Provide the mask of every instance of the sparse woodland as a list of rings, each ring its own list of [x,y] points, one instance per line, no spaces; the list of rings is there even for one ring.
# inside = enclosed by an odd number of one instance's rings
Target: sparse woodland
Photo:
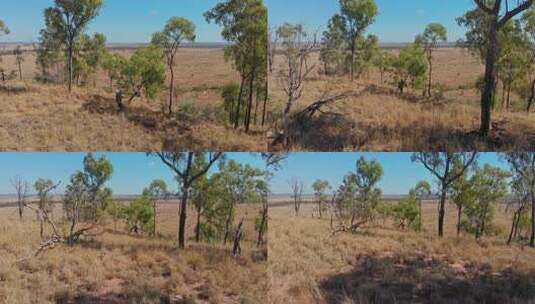
[[[522,132],[510,121],[520,119],[528,126],[534,125],[530,113],[533,101],[533,1],[474,1],[474,9],[457,18],[456,22],[466,30],[465,38],[458,41],[455,48],[444,48],[448,40],[448,30],[440,23],[430,23],[415,38],[414,42],[401,47],[383,48],[379,45],[380,37],[367,33],[370,25],[381,22],[380,9],[374,0],[339,0],[340,11],[328,20],[324,33],[310,33],[300,24],[275,25],[270,32],[269,62],[273,100],[270,115],[270,149],[279,150],[387,150],[498,150],[522,147],[526,149],[532,148],[532,127],[526,132]],[[470,66],[457,65],[453,60],[439,62],[438,58],[455,54],[470,59]],[[450,85],[452,81],[443,77],[445,70],[466,82]],[[386,111],[381,111],[376,107],[384,107]],[[412,128],[413,136],[407,131]],[[436,111],[443,113],[437,116]]]
[[[270,230],[269,267],[274,274],[271,280],[270,302],[278,303],[291,299],[297,303],[304,303],[313,299],[321,303],[400,303],[437,301],[442,302],[477,302],[530,303],[535,296],[532,286],[535,281],[534,268],[529,265],[534,253],[534,206],[531,193],[535,190],[532,179],[535,158],[533,153],[507,152],[498,156],[503,168],[480,162],[478,153],[417,152],[412,154],[411,161],[428,170],[432,180],[418,182],[404,197],[389,200],[383,196],[380,186],[384,173],[381,163],[363,156],[357,160],[355,168],[346,174],[338,187],[331,187],[327,181],[319,179],[312,184],[314,195],[302,200],[299,213],[295,212],[294,183],[290,184],[286,203],[279,201],[270,209],[274,230]]]
[[[82,170],[75,172],[64,187],[64,193],[58,193],[62,182],[41,178],[36,180],[31,190],[28,182],[19,177],[12,178],[12,185],[17,193],[17,213],[2,212],[2,229],[8,235],[0,243],[3,258],[0,262],[1,267],[0,302],[24,301],[53,302],[62,301],[117,301],[153,303],[203,300],[230,303],[239,303],[245,301],[261,302],[265,297],[265,262],[267,258],[267,235],[268,222],[267,203],[269,187],[265,179],[266,171],[228,158],[222,153],[189,153],[158,153],[147,157],[161,160],[176,176],[178,191],[160,179],[153,180],[136,199],[125,201],[116,199],[108,185],[114,174],[114,167],[106,157],[96,157],[90,153],[85,156]],[[80,264],[77,269],[71,262],[78,258],[100,259],[99,257],[137,259],[143,250],[149,256],[160,255],[159,260],[152,260],[146,265],[122,265],[124,272],[103,270],[105,261],[94,261],[100,265]],[[85,266],[96,267],[107,273],[105,282],[92,281],[97,278],[63,278],[56,271],[85,271]],[[44,263],[54,263],[51,258],[63,256],[56,269],[47,275]],[[151,273],[159,269],[143,270],[151,263],[169,269],[163,274]],[[33,295],[31,288],[41,289],[50,281],[61,280],[60,285],[49,287]],[[28,234],[27,240],[9,244],[21,231]],[[21,284],[22,277],[38,277],[40,282]],[[129,276],[128,272],[149,271],[151,278],[140,272],[140,279]],[[196,272],[190,278],[201,285],[180,278],[188,271]],[[61,284],[80,284],[72,290],[62,291]],[[189,256],[196,259],[185,263],[180,256]],[[247,277],[258,281],[246,286]],[[225,282],[224,276],[235,276],[231,281]],[[120,250],[113,249],[118,243],[124,242]],[[183,269],[174,274],[175,266]],[[108,283],[115,285],[111,287],[101,286]],[[34,271],[28,271],[28,267],[34,267]]]
[[[1,88],[0,97],[13,107],[4,111],[7,126],[2,126],[0,148],[4,150],[39,149],[34,142],[13,142],[15,128],[26,128],[11,115],[23,115],[24,100],[34,98],[33,94],[58,94],[38,110],[45,113],[53,112],[58,100],[68,105],[68,113],[76,116],[83,115],[89,125],[107,119],[112,134],[108,135],[111,147],[105,150],[148,150],[152,151],[181,149],[242,150],[265,150],[264,130],[267,101],[267,10],[262,0],[230,0],[221,2],[204,13],[206,22],[220,25],[222,38],[229,43],[216,49],[201,49],[195,54],[198,26],[186,17],[173,16],[152,37],[149,44],[132,49],[110,49],[106,36],[100,33],[88,34],[87,27],[97,22],[106,6],[103,0],[73,1],[57,1],[43,12],[45,27],[41,30],[37,44],[14,47],[12,51],[1,53],[0,58],[10,57],[10,64],[0,64]],[[69,134],[72,123],[63,118],[65,126],[59,135],[65,142],[43,142],[43,146],[58,146],[59,150],[92,150],[102,145],[106,139],[93,142],[92,147],[80,145],[99,134]],[[35,118],[41,125],[58,124],[46,114]],[[118,138],[117,130],[126,129],[131,133],[130,139]],[[137,137],[152,143],[150,148],[131,141]],[[1,22],[0,35],[9,35],[9,28]],[[34,136],[34,130],[24,131],[26,137]],[[194,64],[199,60],[207,63]]]

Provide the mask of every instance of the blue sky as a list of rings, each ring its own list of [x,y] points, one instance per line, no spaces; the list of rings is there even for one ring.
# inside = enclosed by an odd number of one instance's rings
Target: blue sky
[[[472,0],[375,0],[380,11],[375,23],[370,27],[369,32],[377,35],[382,42],[412,42],[416,34],[422,32],[426,25],[433,22],[439,22],[446,26],[449,32],[449,41],[455,41],[464,36],[464,29],[457,26],[455,19],[463,14],[468,10],[476,6]],[[339,9],[338,0],[266,0],[269,12],[271,26],[279,25],[286,21],[293,23],[301,23],[311,32],[319,31],[319,35],[325,29],[328,21]]]
[[[215,6],[218,0],[104,0],[104,6],[100,14],[92,23],[89,28],[89,32],[100,32],[105,34],[110,42],[148,42],[153,32],[160,30],[171,16],[178,16],[187,18],[197,25],[197,42],[222,42],[223,40],[220,35],[221,29],[216,25],[206,23],[203,13]],[[43,16],[43,10],[53,4],[53,0],[3,0],[0,15],[0,19],[4,20],[12,32],[10,36],[0,37],[0,42],[27,42],[36,41],[40,30],[44,27]]]
[[[62,191],[73,173],[84,168],[82,163],[85,153],[0,153],[0,194],[13,194],[14,190],[10,182],[13,177],[19,176],[33,184],[36,179],[40,177],[51,179],[56,182],[61,181],[60,191]],[[155,156],[150,157],[143,153],[96,153],[96,156],[104,155],[113,163],[114,173],[108,185],[115,194],[140,194],[144,187],[148,186],[153,179],[160,178],[164,179],[170,189],[177,190],[177,184],[171,171]],[[227,158],[250,164],[256,167],[264,168],[264,163],[260,158],[250,153],[227,153]]]
[[[328,181],[336,189],[343,179],[344,175],[351,171],[355,171],[356,165],[356,161],[362,156],[369,160],[375,159],[379,161],[383,167],[384,175],[380,183],[380,186],[384,194],[406,194],[418,181],[425,180],[435,185],[434,180],[430,173],[420,164],[411,162],[411,153],[296,153],[290,155],[288,159],[283,163],[282,170],[276,172],[271,181],[271,188],[273,193],[278,194],[286,194],[291,192],[288,183],[293,177],[297,178],[303,182],[305,187],[305,193],[313,193],[311,186],[316,179],[323,179]],[[501,161],[496,153],[483,153],[479,155],[478,162],[481,166],[486,163],[506,169],[508,169],[507,164]]]

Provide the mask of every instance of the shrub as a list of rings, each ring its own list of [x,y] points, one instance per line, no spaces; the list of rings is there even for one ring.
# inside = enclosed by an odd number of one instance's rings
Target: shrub
[[[145,232],[152,232],[153,225],[154,211],[152,205],[152,201],[150,197],[144,194],[143,196],[133,201],[129,206],[125,207],[123,213],[127,223],[131,232],[139,233],[140,231]]]

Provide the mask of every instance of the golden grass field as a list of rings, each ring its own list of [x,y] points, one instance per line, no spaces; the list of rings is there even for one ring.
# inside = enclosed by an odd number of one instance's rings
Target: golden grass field
[[[29,257],[40,245],[39,226],[34,214],[28,209],[21,223],[15,208],[0,208],[0,303],[106,303],[111,304],[134,303],[264,303],[267,287],[266,264],[266,252],[256,247],[254,225],[254,220],[260,209],[256,206],[239,206],[237,217],[245,216],[245,232],[242,244],[242,257],[232,258],[230,245],[199,243],[189,240],[184,251],[176,247],[178,204],[161,204],[158,209],[157,238],[127,233],[126,227],[120,224],[116,228],[110,219],[102,227],[73,247],[59,245],[42,253],[36,257]],[[190,211],[187,226],[187,237],[193,237],[194,213]],[[31,258],[20,262],[16,262],[27,257]]]
[[[220,119],[222,102],[220,89],[226,84],[233,81],[239,81],[239,76],[230,63],[225,61],[222,49],[204,48],[185,48],[179,50],[176,61],[175,72],[175,112],[181,112],[177,117],[169,118],[161,114],[162,105],[167,105],[168,92],[167,88],[154,100],[136,99],[127,115],[118,112],[115,100],[115,92],[109,89],[109,80],[103,71],[99,72],[95,83],[90,83],[84,87],[76,87],[70,95],[65,85],[44,84],[34,80],[37,70],[34,53],[26,53],[26,58],[23,64],[23,81],[13,80],[0,87],[0,101],[3,105],[0,111],[0,150],[10,151],[153,151],[164,149],[196,150],[200,149],[246,151],[266,150],[264,132],[255,126],[250,135],[227,127],[226,122]],[[8,71],[17,70],[14,56],[4,54],[2,66]],[[126,55],[131,54],[132,50],[120,50]],[[194,109],[187,111],[179,111],[182,108]]]
[[[473,57],[464,50],[456,48],[443,48],[435,51],[433,80],[434,86],[442,86],[442,98],[424,99],[421,91],[410,90],[402,95],[398,94],[393,86],[381,82],[379,73],[374,67],[368,75],[351,82],[348,76],[327,76],[322,72],[323,68],[316,52],[310,60],[315,69],[304,83],[303,95],[296,104],[295,111],[304,108],[318,99],[337,95],[344,92],[350,92],[358,96],[338,101],[331,105],[329,110],[344,115],[337,118],[325,115],[313,121],[292,148],[294,150],[316,150],[327,151],[350,150],[377,151],[407,151],[476,149],[489,151],[533,148],[535,141],[535,114],[527,115],[524,110],[526,102],[513,95],[512,101],[513,111],[505,112],[498,108],[493,112],[493,121],[498,123],[498,132],[494,132],[488,140],[482,140],[473,132],[479,129],[480,118],[479,93],[475,88],[475,83],[478,77],[483,74],[484,68],[478,58]],[[279,76],[283,57],[278,53],[275,57],[275,69],[270,78],[270,91],[273,101],[269,110],[273,113],[281,113],[286,99]],[[498,104],[501,104],[502,91],[498,90]]]
[[[445,238],[439,239],[436,235],[437,212],[436,203],[423,203],[423,232],[398,231],[390,224],[380,222],[370,225],[357,233],[340,233],[332,236],[329,218],[320,219],[311,217],[313,204],[303,205],[299,217],[293,216],[292,206],[270,207],[270,224],[268,252],[268,273],[270,284],[269,303],[300,303],[341,304],[393,303],[535,303],[535,249],[518,245],[506,246],[507,234],[512,216],[500,209],[494,222],[504,232],[492,237],[486,236],[477,244],[472,235],[455,236],[455,207],[448,204],[445,226]]]

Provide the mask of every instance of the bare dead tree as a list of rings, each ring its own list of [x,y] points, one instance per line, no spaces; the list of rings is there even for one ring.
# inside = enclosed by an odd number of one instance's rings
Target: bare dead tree
[[[40,237],[43,238],[44,230],[44,224],[49,223],[54,229],[54,234],[58,235],[54,225],[50,218],[49,214],[52,210],[49,195],[49,193],[55,189],[59,186],[61,182],[55,184],[50,180],[38,179],[33,187],[37,190],[39,199],[38,204],[38,208],[33,210],[37,211],[36,212],[37,217],[40,223]]]
[[[287,146],[286,134],[288,133],[288,127],[290,119],[290,113],[293,107],[302,95],[304,82],[308,76],[314,69],[315,65],[309,63],[310,56],[316,49],[318,45],[316,35],[310,36],[304,30],[302,25],[294,25],[286,23],[277,29],[277,35],[280,39],[282,48],[281,53],[284,58],[285,67],[280,70],[278,78],[287,97],[286,105],[283,112],[282,123],[282,127],[285,139],[283,144]]]
[[[19,176],[17,176],[10,180],[12,185],[15,189],[17,197],[17,203],[20,221],[21,219],[22,221],[24,208],[26,206],[26,202],[29,190],[30,187],[28,182],[24,180]]]
[[[509,21],[517,15],[530,8],[535,0],[515,0],[516,6],[510,7],[509,0],[496,0],[492,1],[480,0],[474,0],[478,7],[489,16],[490,25],[488,31],[488,42],[485,67],[484,86],[481,96],[481,119],[480,134],[485,137],[489,134],[491,127],[491,111],[495,92],[496,74],[496,63],[499,51],[499,46],[498,33]]]
[[[295,216],[299,216],[299,213],[302,202],[303,190],[304,186],[302,181],[301,181],[296,178],[294,178],[288,182],[292,192],[293,203],[294,201],[294,206]]]

